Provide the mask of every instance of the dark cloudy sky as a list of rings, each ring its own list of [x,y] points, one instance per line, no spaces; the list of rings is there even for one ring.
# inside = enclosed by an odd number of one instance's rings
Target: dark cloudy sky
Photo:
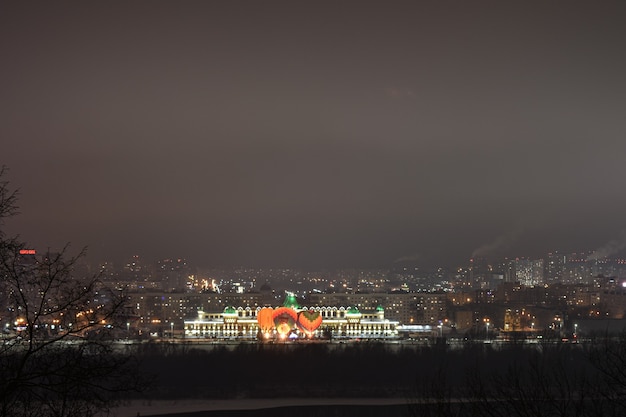
[[[182,255],[198,265],[384,266],[401,257],[415,257],[425,264],[457,264],[477,253],[537,257],[548,250],[591,250],[621,236],[626,226],[626,5],[624,1],[499,2],[230,1],[148,2],[3,3],[0,7],[0,162],[10,168],[8,179],[21,190],[21,214],[6,226],[39,249],[70,243],[76,248],[87,245],[93,257],[118,259],[137,253],[149,259]]]

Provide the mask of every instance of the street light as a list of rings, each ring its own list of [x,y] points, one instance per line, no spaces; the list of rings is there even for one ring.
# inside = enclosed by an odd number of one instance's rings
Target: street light
[[[484,324],[485,322],[486,330],[486,340],[490,339],[489,338],[489,331],[490,319],[487,317],[486,316],[483,320]]]
[[[578,325],[576,322],[574,325],[574,336],[576,339],[577,335],[577,329]]]
[[[171,332],[171,337],[173,340],[174,336],[173,333],[174,329],[174,325],[173,321],[170,322]]]
[[[130,333],[129,329],[130,327],[130,323],[128,322],[126,323],[127,329],[127,339],[129,339]]]

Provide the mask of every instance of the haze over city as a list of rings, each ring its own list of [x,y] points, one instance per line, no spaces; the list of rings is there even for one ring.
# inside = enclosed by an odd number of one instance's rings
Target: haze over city
[[[404,258],[427,265],[464,263],[472,256],[539,256],[551,250],[576,251],[603,249],[607,255],[624,255],[626,151],[626,59],[624,51],[626,6],[623,2],[485,2],[424,4],[413,2],[152,2],[103,4],[5,4],[0,7],[0,113],[1,163],[9,167],[7,179],[20,190],[20,215],[7,221],[6,228],[39,249],[88,246],[92,258],[121,260],[134,253],[150,259],[181,255],[199,265],[385,266]]]

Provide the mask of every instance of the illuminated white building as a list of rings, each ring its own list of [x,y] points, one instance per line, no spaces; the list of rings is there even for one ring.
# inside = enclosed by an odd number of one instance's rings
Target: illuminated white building
[[[207,313],[199,311],[197,319],[184,321],[185,338],[231,339],[240,340],[271,339],[283,338],[298,339],[308,338],[315,339],[372,339],[385,340],[398,338],[398,322],[384,319],[384,308],[378,307],[375,311],[362,313],[355,307],[306,307],[302,308],[293,303],[286,301],[284,307],[292,309],[294,314],[305,312],[310,315],[321,318],[321,324],[307,333],[300,326],[292,325],[287,332],[277,331],[276,327],[262,329],[260,324],[258,315],[262,308],[238,307],[226,307],[222,313]],[[277,311],[282,307],[278,307],[273,311]]]

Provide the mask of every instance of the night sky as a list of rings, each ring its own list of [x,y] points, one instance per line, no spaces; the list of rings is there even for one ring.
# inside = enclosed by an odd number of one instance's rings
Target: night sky
[[[626,1],[449,2],[275,1],[146,2],[18,2],[0,5],[0,163],[10,168],[7,179],[21,191],[19,216],[7,222],[7,228],[38,249],[88,246],[91,258],[120,260],[136,253],[148,259],[183,257],[201,266],[387,266],[397,259],[413,259],[424,265],[465,263],[472,255],[536,257],[553,250],[576,251],[599,248],[608,243],[621,250],[626,223]]]

